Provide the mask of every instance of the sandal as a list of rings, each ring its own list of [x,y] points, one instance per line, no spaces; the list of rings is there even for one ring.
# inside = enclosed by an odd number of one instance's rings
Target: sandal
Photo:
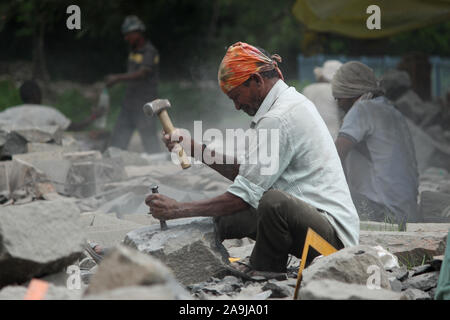
[[[249,257],[245,258],[245,259],[231,263],[225,266],[225,269],[235,276],[240,277],[246,280],[253,281],[264,281],[272,279],[279,280],[287,280],[287,273],[278,272],[262,271],[254,270],[250,265],[249,261]]]

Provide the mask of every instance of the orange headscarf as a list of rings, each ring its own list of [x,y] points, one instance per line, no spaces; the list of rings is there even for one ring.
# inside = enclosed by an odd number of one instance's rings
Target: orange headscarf
[[[243,42],[238,42],[229,47],[219,67],[218,78],[219,84],[224,93],[226,94],[236,87],[244,83],[253,74],[272,70],[276,69],[281,79],[284,79],[277,63],[282,61],[280,56],[276,54],[272,55],[270,58],[268,57],[255,47]]]

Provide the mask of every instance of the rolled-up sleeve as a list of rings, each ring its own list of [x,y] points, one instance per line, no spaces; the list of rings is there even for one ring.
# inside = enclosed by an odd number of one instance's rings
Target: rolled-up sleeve
[[[244,162],[240,164],[239,173],[232,184],[227,191],[242,199],[254,208],[258,207],[259,202],[265,191],[269,190],[286,168],[290,161],[294,153],[289,142],[288,130],[286,125],[282,119],[274,118],[262,118],[257,126],[256,131],[258,138],[250,143],[249,151],[246,154]],[[258,161],[251,161],[255,159]]]

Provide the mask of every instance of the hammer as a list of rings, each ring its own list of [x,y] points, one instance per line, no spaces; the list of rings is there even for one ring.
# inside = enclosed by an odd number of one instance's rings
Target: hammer
[[[148,116],[154,116],[158,115],[163,127],[164,131],[169,134],[172,134],[175,129],[167,113],[167,109],[171,107],[169,100],[165,99],[157,99],[145,104],[143,108],[144,113]],[[177,153],[182,168],[185,169],[189,168],[191,166],[190,161],[187,156],[184,150],[179,143],[176,143],[172,151]]]

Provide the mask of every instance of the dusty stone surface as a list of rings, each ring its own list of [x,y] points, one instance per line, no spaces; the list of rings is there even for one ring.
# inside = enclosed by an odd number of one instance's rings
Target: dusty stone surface
[[[444,253],[445,249],[447,233],[445,232],[401,232],[367,231],[360,231],[360,244],[372,246],[380,245],[387,250],[397,256],[400,262],[406,265],[415,266],[422,264],[424,259],[430,259],[434,256],[439,255]]]
[[[388,276],[380,259],[375,249],[366,245],[353,246],[355,247],[346,248],[327,256],[319,258],[309,266],[303,270],[302,277],[301,288],[309,284],[324,279],[329,279],[343,282],[350,284],[366,285],[371,275],[374,271],[368,271],[368,268],[373,266],[377,267],[380,273],[380,282],[379,284],[381,288],[390,289],[390,285]]]
[[[83,213],[80,217],[81,223],[87,240],[97,243],[103,247],[112,247],[121,243],[128,232],[142,227],[142,225],[134,222],[119,219],[114,216],[115,215],[96,212],[92,212],[88,213]]]
[[[399,293],[384,289],[370,289],[366,286],[352,283],[345,283],[329,279],[318,280],[309,282],[305,287],[300,288],[299,295],[300,300],[407,300],[407,297]]]
[[[80,300],[82,296],[82,290],[70,290],[65,287],[57,286],[50,284],[48,290],[43,300]],[[23,286],[7,286],[0,290],[0,300],[23,300],[25,296],[27,291],[27,287]]]
[[[427,222],[450,222],[450,194],[441,192],[422,191],[421,195],[420,208],[422,215]]]
[[[108,158],[120,158],[124,165],[125,166],[145,166],[149,165],[149,161],[142,157],[139,153],[126,151],[119,148],[114,147],[110,147],[103,153],[103,157]]]
[[[9,206],[1,208],[0,221],[0,270],[0,286],[16,283],[20,283],[37,276],[57,272],[66,266],[74,262],[81,254],[84,237],[82,230],[79,224],[79,210],[73,203],[62,201],[35,201],[35,202],[19,206]]]
[[[228,255],[227,251],[221,244],[217,244],[215,240],[212,218],[196,218],[192,219],[181,219],[168,221],[168,230],[161,231],[159,224],[141,228],[128,233],[123,243],[160,259],[173,270],[176,277],[180,282],[186,285],[207,280],[209,277],[216,276],[223,274],[224,270],[223,265],[227,263]]]
[[[181,296],[177,294],[166,285],[155,285],[150,287],[146,286],[134,286],[122,287],[107,291],[96,294],[87,295],[83,297],[83,300],[192,300],[194,299],[187,294]]]
[[[171,270],[158,260],[152,257],[125,246],[117,246],[111,253],[106,256],[99,266],[97,271],[90,281],[90,285],[85,292],[85,296],[103,294],[109,291],[125,287],[144,286],[152,287],[157,286],[161,286],[165,287],[165,292],[161,291],[161,299],[166,299],[170,293],[174,299],[182,299],[188,297],[188,293],[175,279]],[[153,290],[155,294],[159,291]]]

